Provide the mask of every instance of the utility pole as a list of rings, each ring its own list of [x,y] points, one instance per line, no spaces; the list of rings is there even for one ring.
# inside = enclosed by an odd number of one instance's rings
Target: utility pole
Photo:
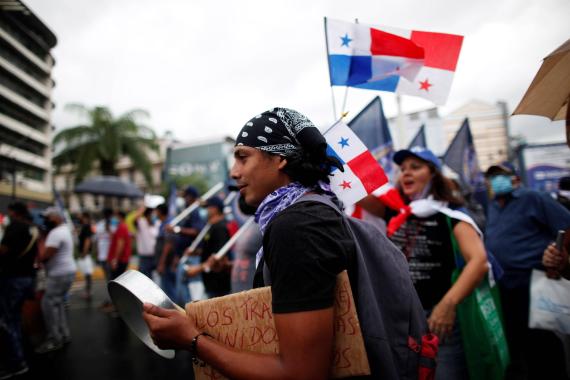
[[[12,196],[12,201],[15,201],[16,199],[16,160],[13,156],[12,159],[12,193],[11,198]]]

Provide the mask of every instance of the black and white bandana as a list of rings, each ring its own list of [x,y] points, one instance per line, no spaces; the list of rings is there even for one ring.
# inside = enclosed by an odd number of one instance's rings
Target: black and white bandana
[[[236,146],[244,146],[253,147],[269,153],[289,157],[303,150],[309,150],[320,147],[321,148],[326,147],[326,141],[322,135],[311,121],[307,117],[300,113],[290,109],[277,107],[254,117],[244,125],[236,139]]]

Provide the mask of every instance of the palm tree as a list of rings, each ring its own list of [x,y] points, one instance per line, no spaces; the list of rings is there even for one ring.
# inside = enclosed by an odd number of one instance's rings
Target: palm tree
[[[56,152],[52,161],[58,170],[65,164],[72,164],[75,169],[75,183],[79,182],[97,165],[102,175],[118,175],[115,165],[121,157],[126,156],[132,161],[134,167],[142,172],[148,185],[152,187],[151,163],[146,153],[148,149],[158,151],[155,132],[151,128],[137,122],[141,118],[148,118],[149,114],[143,110],[135,109],[115,118],[107,107],[98,106],[90,109],[81,104],[68,104],[65,109],[77,112],[86,119],[87,123],[64,129],[56,134],[53,141]]]

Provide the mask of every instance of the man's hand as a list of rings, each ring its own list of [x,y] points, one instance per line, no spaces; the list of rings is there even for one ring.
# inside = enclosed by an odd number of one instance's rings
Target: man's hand
[[[556,271],[561,272],[565,269],[568,264],[568,253],[563,248],[562,252],[556,249],[556,245],[553,243],[546,248],[543,254],[542,262],[545,267],[555,269]]]
[[[189,350],[192,339],[199,333],[195,326],[194,319],[186,314],[181,310],[176,310],[166,309],[147,303],[143,304],[143,317],[149,329],[152,340],[160,349],[182,349]]]
[[[209,268],[213,272],[220,272],[222,269],[221,263],[221,259],[216,258],[215,254],[213,254],[209,256],[207,260],[204,264],[204,266]]]

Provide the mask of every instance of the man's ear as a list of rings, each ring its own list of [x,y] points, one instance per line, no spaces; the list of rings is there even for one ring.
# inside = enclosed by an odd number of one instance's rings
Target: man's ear
[[[278,169],[281,170],[286,166],[288,162],[286,158],[282,156],[278,156],[280,157],[280,161],[279,164]]]

